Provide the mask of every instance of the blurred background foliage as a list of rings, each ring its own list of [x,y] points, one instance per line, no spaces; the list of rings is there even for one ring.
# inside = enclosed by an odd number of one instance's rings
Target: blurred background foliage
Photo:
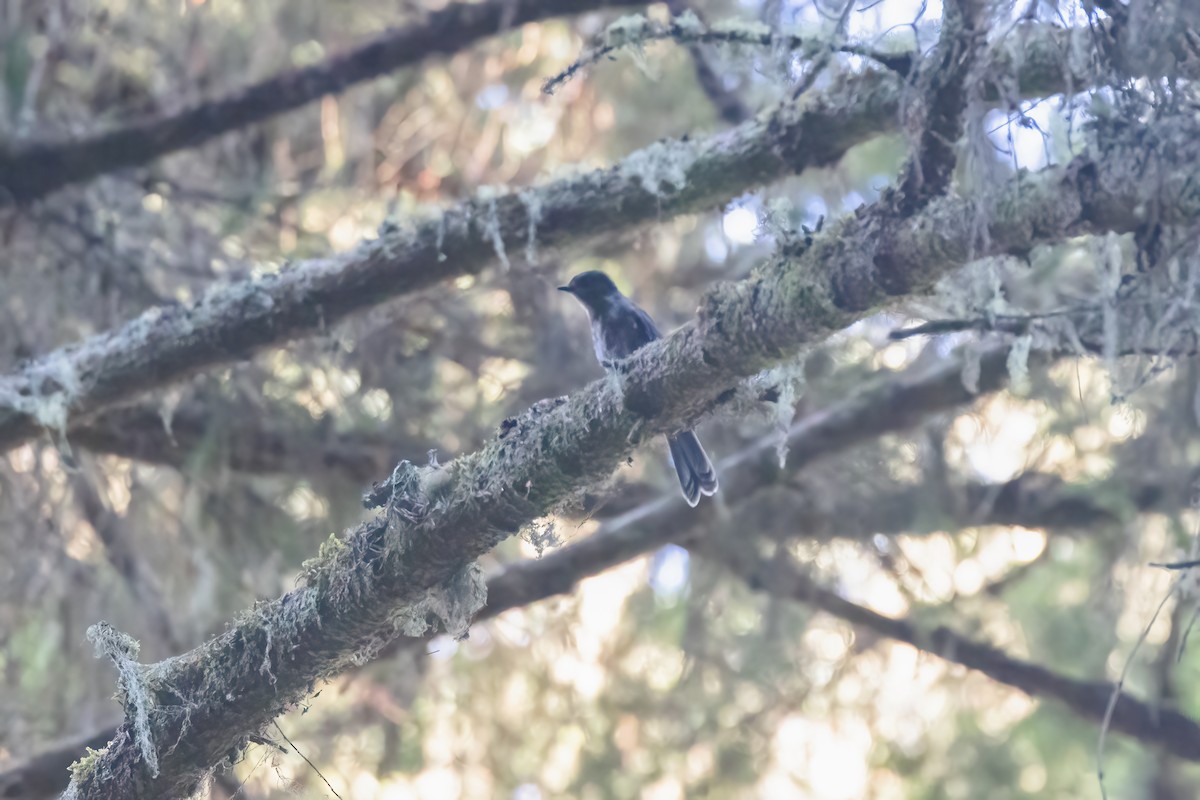
[[[173,452],[133,459],[43,438],[0,456],[0,765],[17,763],[60,739],[85,736],[117,720],[112,669],[92,656],[83,631],[101,618],[140,639],[144,661],[179,653],[219,631],[241,609],[293,587],[300,565],[330,533],[360,520],[359,491],[401,459],[449,458],[473,450],[509,414],[598,378],[583,314],[552,288],[583,269],[604,269],[668,330],[690,318],[706,285],[743,276],[770,250],[772,225],[812,225],[877,198],[903,160],[905,141],[894,136],[856,148],[841,162],[747,195],[712,213],[657,222],[578,251],[548,254],[385,304],[321,335],[196,378],[152,400],[150,423],[198,432]],[[673,545],[583,582],[572,595],[521,608],[475,626],[464,642],[442,638],[339,677],[279,724],[344,798],[673,798],[1094,798],[1097,726],[998,683],[785,598],[754,590],[706,555]],[[485,186],[518,187],[566,171],[604,166],[664,136],[704,136],[729,126],[714,102],[723,91],[754,111],[791,93],[807,68],[781,52],[714,48],[698,51],[720,78],[719,92],[698,82],[694,52],[669,43],[598,65],[548,97],[540,89],[619,13],[601,12],[521,26],[448,57],[403,70],[153,164],[66,190],[27,211],[0,214],[0,369],[130,319],[153,305],[194,300],[212,286],[353,246],[385,221],[458,200]],[[1172,580],[1146,563],[1177,558],[1200,522],[1187,500],[1197,451],[1196,366],[1186,362],[1119,392],[1101,362],[1073,360],[1033,367],[1026,381],[964,407],[699,509],[707,536],[745,538],[767,558],[790,553],[843,595],[884,613],[956,629],[1074,678],[1115,680]],[[74,135],[199,100],[337,52],[437,5],[373,0],[10,0],[0,7],[0,131],[7,140]],[[851,394],[868,378],[943,357],[965,336],[887,343],[903,316],[885,315],[860,322],[792,371],[798,420]],[[971,482],[997,485],[1034,471],[1063,479],[1068,490],[1113,513],[1104,525],[986,526],[947,511],[938,499]],[[1139,695],[1200,716],[1194,655],[1175,656],[1192,608],[1172,601],[1151,628],[1127,684]],[[911,530],[809,530],[797,522],[812,498],[901,490],[926,498]],[[1117,735],[1107,742],[1110,796],[1168,799],[1195,796],[1200,772]],[[1063,99],[989,118],[998,165],[1037,168],[1060,153],[1072,106]],[[255,745],[211,791],[221,797],[329,796],[329,788],[299,756]],[[852,36],[931,46],[941,8],[884,0],[851,15]],[[709,21],[733,17],[828,34],[833,12],[806,0],[707,0],[693,7]],[[1061,276],[1085,248],[1076,242],[1044,253],[1037,284],[1026,267],[1006,273],[1010,297],[1072,291]],[[718,460],[782,423],[767,412],[710,421],[701,433]],[[650,445],[616,479],[612,502],[635,490],[674,491],[662,445]],[[605,509],[556,520],[563,543],[589,535]],[[486,569],[537,556],[531,543],[512,539],[487,558]],[[1134,487],[1169,486],[1184,502],[1140,510]],[[254,431],[275,431],[281,452],[260,451]],[[262,463],[238,469],[248,446]]]

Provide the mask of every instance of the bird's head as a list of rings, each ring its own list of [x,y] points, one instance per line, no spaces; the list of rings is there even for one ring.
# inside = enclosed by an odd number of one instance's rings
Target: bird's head
[[[605,308],[611,300],[622,296],[613,281],[603,272],[593,270],[581,273],[573,277],[567,285],[558,287],[558,290],[572,294],[586,307],[593,310],[600,310]]]

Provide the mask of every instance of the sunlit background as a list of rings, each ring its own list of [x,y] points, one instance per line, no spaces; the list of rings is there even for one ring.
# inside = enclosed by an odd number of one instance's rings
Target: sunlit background
[[[400,458],[448,460],[479,447],[506,416],[599,378],[582,312],[551,288],[582,269],[604,269],[668,330],[689,320],[708,285],[747,276],[781,235],[872,203],[894,178],[907,150],[903,135],[855,146],[842,161],[737,197],[713,212],[667,219],[566,252],[507,252],[508,264],[381,305],[341,326],[154,396],[141,407],[182,444],[164,453],[38,439],[0,457],[0,771],[64,740],[81,739],[119,721],[114,672],[84,641],[85,629],[101,618],[141,640],[143,662],[182,652],[220,632],[240,609],[293,588],[302,564],[329,534],[363,519],[359,493]],[[465,641],[444,636],[396,651],[332,681],[278,724],[316,769],[291,750],[253,744],[212,786],[213,797],[476,798],[805,798],[1096,798],[1096,721],[771,591],[755,591],[708,552],[672,544],[583,581],[571,592],[474,625]],[[780,48],[645,46],[589,68],[547,97],[541,85],[580,55],[621,10],[528,24],[153,164],[64,191],[10,223],[0,257],[0,368],[116,325],[157,304],[197,299],[210,287],[355,246],[385,223],[427,215],[491,186],[500,191],[609,164],[664,137],[705,136],[727,128],[712,92],[734,95],[752,114],[792,95],[812,66]],[[1008,389],[774,478],[746,493],[725,492],[696,510],[704,537],[742,541],[765,559],[789,558],[848,600],[932,630],[940,624],[1074,679],[1111,682],[1131,663],[1127,686],[1140,697],[1200,715],[1195,652],[1180,648],[1192,605],[1173,601],[1150,623],[1173,577],[1147,565],[1186,554],[1200,519],[1187,500],[1198,448],[1196,368],[1188,362],[1149,377],[1090,359],[1034,365]],[[67,136],[178,107],[334,54],[441,3],[299,0],[14,0],[0,12],[0,130],[5,138]],[[1013,306],[1071,296],[1094,251],[1082,240],[1036,253],[1033,271],[1005,263],[976,265],[940,298],[864,320],[785,372],[798,421],[851,395],[867,380],[948,357],[975,334],[889,342],[886,334],[909,318],[989,306],[1002,292]],[[1087,95],[990,111],[984,121],[996,167],[1008,172],[1064,162],[1081,147]],[[1034,473],[1109,514],[1086,529],[1051,517],[1040,527],[984,524],[988,507],[953,507],[964,486],[996,487]],[[1200,772],[1116,733],[1105,744],[1111,798],[1195,797]],[[675,489],[662,443],[644,446],[595,508],[551,519],[561,547],[588,537],[616,512]],[[844,36],[878,49],[928,51],[937,41],[942,3],[882,0],[850,13]],[[757,21],[809,36],[830,36],[843,7],[833,1],[707,0],[691,7],[705,19]],[[723,413],[699,430],[717,461],[794,420],[762,407]],[[895,526],[837,517],[819,530],[806,523],[847,499],[907,491],[919,497],[919,514]],[[1016,3],[1003,20],[1031,19],[1068,27],[1087,24],[1080,5]],[[531,536],[509,540],[484,560],[488,575],[540,553]],[[865,59],[839,55],[810,84],[821,93],[839,72],[868,69]],[[1150,483],[1182,502],[1141,503],[1135,490]],[[714,89],[697,80],[697,58],[721,79]],[[279,453],[262,447],[255,431],[278,435]]]

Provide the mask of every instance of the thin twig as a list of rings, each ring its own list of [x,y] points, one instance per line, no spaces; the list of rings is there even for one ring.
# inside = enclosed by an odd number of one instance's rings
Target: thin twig
[[[716,30],[706,28],[693,17],[688,21],[680,22],[685,18],[677,17],[664,26],[647,20],[642,30],[621,37],[620,41],[607,42],[586,51],[567,67],[544,82],[543,89],[544,94],[550,94],[586,67],[599,62],[619,50],[631,47],[640,47],[648,42],[670,40],[680,44],[731,44],[803,51],[806,57],[817,57],[825,48],[825,44],[815,38],[783,33],[772,30],[759,31],[748,27]],[[854,45],[837,46],[836,51],[871,59],[889,70],[906,75],[913,62],[912,54],[889,54]]]
[[[1118,680],[1112,690],[1101,725],[1097,746],[1097,777],[1101,793],[1102,800],[1107,800],[1107,793],[1104,781],[1104,770],[1103,763],[1106,738],[1117,704],[1123,693],[1125,681],[1134,661],[1136,655],[1146,640],[1157,618],[1178,587],[1177,582],[1161,600],[1150,620],[1144,628],[1124,664]]]
[[[312,761],[298,749],[282,730],[277,721],[272,723],[280,735],[295,752],[309,765],[324,782],[329,789],[338,800],[345,800],[341,796],[332,786],[328,780]]]

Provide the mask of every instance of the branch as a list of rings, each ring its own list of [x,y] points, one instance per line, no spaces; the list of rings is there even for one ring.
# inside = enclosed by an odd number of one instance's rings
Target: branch
[[[725,77],[714,68],[703,48],[696,44],[688,44],[688,50],[698,84],[713,105],[721,119],[731,125],[741,124],[754,115],[751,107],[744,101],[739,92],[731,91],[725,87]],[[673,17],[679,17],[688,11],[694,14],[703,22],[703,18],[698,10],[691,7],[688,0],[667,0],[667,7]]]
[[[140,606],[150,628],[159,639],[165,652],[173,652],[179,649],[181,644],[162,593],[152,569],[147,569],[129,538],[119,515],[113,512],[84,471],[77,471],[71,478],[71,487],[83,516],[87,520],[102,543],[108,561],[124,582],[131,596]]]
[[[993,314],[972,318],[934,320],[891,331],[888,338],[897,341],[922,336],[935,336],[968,331],[1011,335],[1044,334],[1057,340],[1069,340],[1080,355],[1086,353],[1108,356],[1142,355],[1163,358],[1191,357],[1200,352],[1200,320],[1196,316],[1192,292],[1186,281],[1165,280],[1155,283],[1133,283],[1131,291],[1120,290],[1117,295],[1099,302],[1078,304],[1051,311],[1023,314]],[[1109,324],[1113,324],[1120,334],[1115,338]]]
[[[1165,487],[1158,481],[1136,476],[1127,481],[1111,480],[1110,496],[1128,500],[1128,508],[1118,508],[1095,499],[1104,489],[1070,484],[1050,473],[1028,472],[999,484],[973,482],[936,492],[927,485],[880,481],[875,475],[836,472],[832,475],[819,474],[789,487],[787,493],[774,497],[758,495],[756,504],[747,508],[741,519],[764,537],[794,542],[798,530],[809,540],[826,541],[834,538],[866,541],[876,534],[924,534],[978,526],[1013,525],[1056,532],[1083,531],[1124,523],[1134,511],[1187,507],[1188,483]]]
[[[296,263],[276,274],[215,289],[191,307],[176,305],[154,308],[124,326],[45,355],[0,378],[0,451],[13,447],[47,428],[60,433],[97,413],[210,367],[248,358],[259,350],[322,331],[349,314],[452,278],[477,273],[498,261],[508,264],[506,252],[525,252],[531,236],[543,247],[564,248],[679,214],[706,210],[748,189],[805,169],[834,163],[853,145],[894,129],[904,85],[891,73],[869,72],[843,79],[799,108],[788,103],[722,134],[698,141],[667,140],[635,153],[616,166],[519,192],[481,195],[407,229],[385,224],[378,238],[345,255]],[[1009,44],[1000,43],[991,55],[997,70],[1020,64],[1020,86],[1031,94],[1062,91],[1069,79],[1063,75],[1059,47],[1077,33],[1040,27],[1025,33],[1026,51],[1018,61]],[[1034,241],[1050,241],[1067,233],[1057,209],[1050,224]],[[1130,207],[1113,204],[1113,230],[1130,229]],[[1020,217],[1020,224],[1038,228],[1038,220]],[[1054,70],[1048,72],[1047,51],[1054,54]]]
[[[1047,697],[1058,701],[1080,716],[1101,723],[1113,690],[1109,682],[1088,682],[1071,678],[1034,663],[1010,657],[994,647],[973,640],[941,626],[929,632],[908,619],[888,617],[849,601],[817,584],[795,566],[777,559],[770,562],[759,559],[750,547],[716,543],[711,537],[694,546],[714,556],[712,560],[741,577],[753,588],[811,605],[850,623],[982,673],[999,682],[1017,688],[1032,697]],[[1200,761],[1200,723],[1180,712],[1141,701],[1122,693],[1112,718],[1111,729],[1190,761]]]
[[[58,796],[68,785],[70,765],[90,749],[96,750],[104,747],[116,733],[116,727],[110,727],[88,737],[65,741],[53,746],[22,764],[0,774],[0,798],[7,800],[42,800]]]
[[[477,623],[511,609],[573,591],[578,582],[670,542],[685,543],[712,519],[692,512],[673,490],[605,521],[593,535],[553,551],[541,559],[511,564],[487,582],[487,603],[474,618]],[[919,364],[893,375],[884,375],[851,395],[811,414],[791,427],[788,435],[789,457],[786,468],[789,472],[879,436],[911,428],[930,415],[965,405],[980,397],[965,390],[961,378],[964,362],[957,356],[935,364]],[[966,508],[986,508],[987,517],[973,520],[973,524],[1020,524],[1034,527],[1057,525],[1079,526],[1112,521],[1111,511],[1092,505],[1088,498],[1065,489],[1051,476],[1025,475],[1002,486],[968,487]],[[25,765],[0,774],[0,796],[36,800],[60,793],[68,783],[67,765],[82,755],[83,746],[77,742],[42,754]],[[779,478],[776,435],[768,435],[736,454],[720,461],[718,467],[726,495],[756,503],[755,491]],[[872,532],[893,532],[910,526],[921,514],[905,514],[919,508],[919,504],[883,500],[884,518],[872,523],[838,509],[801,515],[791,533],[820,538],[827,532],[862,539],[869,526]],[[980,393],[1001,389],[1007,380],[1006,350],[996,347],[981,356]],[[1153,507],[1161,501],[1152,486],[1134,494],[1139,509]],[[421,645],[425,638],[400,638],[380,654]],[[116,726],[88,739],[88,745],[97,749],[117,734]],[[1170,499],[1181,507],[1189,501],[1186,486]]]
[[[635,5],[631,0],[488,0],[479,3],[457,2],[429,14],[420,22],[387,32],[355,48],[305,68],[286,71],[223,96],[83,138],[44,142],[23,142],[0,148],[0,207],[10,201],[25,205],[59,188],[128,167],[142,165],[169,153],[200,145],[216,137],[300,107],[322,97],[434,56],[454,53],[487,36],[510,30],[525,23],[602,8]]]
[[[146,405],[120,409],[69,429],[68,437],[71,443],[95,453],[103,453],[183,469],[198,457],[218,460],[222,468],[258,474],[281,473],[326,476],[335,473],[358,484],[366,484],[393,466],[402,454],[425,453],[431,445],[389,430],[384,436],[326,431],[320,423],[296,424],[281,423],[277,411],[236,413],[217,399],[190,402],[170,415],[169,430],[160,410]]]
[[[603,523],[593,535],[555,550],[540,559],[510,565],[487,582],[487,603],[474,618],[478,622],[530,603],[571,592],[580,581],[668,543],[684,539],[710,519],[694,513],[673,490]],[[978,397],[962,388],[962,361],[951,359],[939,364],[914,366],[899,374],[883,376],[856,393],[804,418],[790,429],[788,469],[794,469],[889,432],[901,431],[918,423],[924,416],[971,402]],[[0,796],[33,800],[56,795],[68,786],[68,764],[83,755],[83,743],[73,742],[41,754],[22,766],[0,774]],[[725,492],[729,497],[749,497],[754,489],[778,473],[777,436],[770,435],[717,464]],[[980,392],[999,389],[1006,381],[1005,353],[1000,347],[982,357]],[[97,750],[117,735],[117,726],[90,737],[84,744]],[[400,638],[385,652],[421,645],[425,638]]]
[[[901,175],[894,197],[899,210],[909,212],[918,209],[931,199],[947,191],[957,162],[956,147],[964,131],[964,118],[971,96],[982,97],[982,90],[970,80],[978,81],[987,46],[984,23],[987,11],[985,0],[951,0],[946,3],[941,35],[933,56],[922,64],[918,79],[921,100],[916,109],[916,126],[919,131],[913,154]]]
[[[692,12],[686,10],[663,25],[638,15],[624,17],[608,27],[597,45],[582,54],[566,68],[545,81],[542,89],[545,94],[551,94],[583,69],[604,59],[616,51],[627,48],[640,48],[649,42],[669,40],[689,46],[723,44],[761,47],[767,49],[799,51],[802,58],[809,59],[830,49],[830,45],[818,37],[779,32],[759,23],[748,23],[738,19],[710,29]],[[841,45],[834,48],[839,52],[866,57],[897,73],[906,74],[912,66],[913,56],[907,53],[895,54],[879,53],[850,45]]]
[[[617,166],[557,181],[530,190],[474,198],[410,228],[385,226],[376,239],[345,255],[297,263],[278,273],[216,289],[190,308],[179,305],[155,308],[122,327],[48,354],[0,378],[0,450],[11,448],[45,428],[61,430],[106,409],[205,368],[250,357],[260,349],[321,331],[352,313],[461,275],[477,273],[508,252],[525,252],[531,233],[542,248],[566,247],[674,215],[708,209],[750,187],[776,179],[780,174],[833,163],[851,146],[884,130],[898,107],[899,85],[884,75],[870,74],[851,80],[803,110],[787,107],[718,136],[694,142],[669,140],[634,154]]]
[[[478,451],[442,467],[417,468],[402,462],[391,479],[385,514],[334,540],[306,567],[304,586],[243,615],[224,634],[182,656],[140,669],[134,684],[127,655],[120,661],[131,711],[112,745],[76,773],[70,792],[80,798],[178,797],[190,794],[207,771],[321,681],[369,658],[399,633],[421,632],[431,614],[450,632],[461,633],[484,601],[485,589],[473,561],[520,528],[607,477],[630,453],[637,438],[680,430],[715,408],[737,382],[789,358],[900,292],[922,291],[969,256],[975,226],[969,202],[946,196],[932,201],[920,215],[904,220],[889,218],[887,206],[874,206],[823,231],[803,253],[762,266],[752,279],[719,287],[707,297],[695,322],[633,354],[619,377],[598,381],[576,396],[538,403]],[[1136,204],[1143,189],[1113,157],[1017,177],[1001,194],[987,247],[998,252],[1089,228],[1109,203]],[[1195,218],[1200,207],[1177,191],[1164,206],[1169,217]],[[1200,159],[1180,162],[1174,177],[1187,185]],[[105,653],[132,651],[125,640],[105,644]],[[150,731],[138,726],[138,717],[150,720]]]

